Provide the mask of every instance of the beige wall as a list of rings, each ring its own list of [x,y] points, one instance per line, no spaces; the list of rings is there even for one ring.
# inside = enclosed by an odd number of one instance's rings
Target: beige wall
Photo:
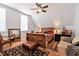
[[[35,22],[38,26],[47,27],[52,27],[56,25],[54,24],[57,20],[59,23],[60,27],[63,26],[72,26],[73,25],[74,17],[75,8],[75,4],[71,3],[72,4],[68,3],[70,4],[66,3],[46,3],[45,5],[49,4],[47,5],[49,6],[46,13],[41,12],[38,14],[36,14],[32,15],[32,17]]]
[[[75,35],[75,36],[79,36],[79,4],[76,4],[75,11],[74,23]]]

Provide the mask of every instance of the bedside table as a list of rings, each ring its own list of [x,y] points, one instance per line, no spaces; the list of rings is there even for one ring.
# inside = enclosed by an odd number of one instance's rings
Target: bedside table
[[[59,41],[58,42],[61,40],[61,36],[70,37],[71,37],[71,35],[67,35],[61,34],[55,34],[55,41]]]

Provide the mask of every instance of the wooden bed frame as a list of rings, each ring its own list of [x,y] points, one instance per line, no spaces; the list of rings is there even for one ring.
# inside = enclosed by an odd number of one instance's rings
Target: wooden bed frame
[[[47,27],[45,28],[41,28],[41,32],[43,32],[43,33],[47,31],[52,31],[56,28],[52,27]]]
[[[27,40],[32,40],[38,42],[40,46],[45,47],[47,47],[49,43],[49,41],[51,41],[53,39],[53,35],[49,34],[45,34],[44,32],[48,31],[52,31],[56,28],[50,28],[52,27],[48,28],[41,28],[42,32],[40,33],[26,33],[27,37],[26,35],[27,39],[26,37]],[[51,40],[49,40],[49,39],[50,39]]]

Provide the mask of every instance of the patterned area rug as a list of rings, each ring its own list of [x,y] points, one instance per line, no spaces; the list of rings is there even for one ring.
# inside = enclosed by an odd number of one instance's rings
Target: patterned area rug
[[[48,52],[45,52],[38,49],[35,49],[29,52],[28,52],[27,48],[26,50],[21,46],[16,47],[5,51],[4,50],[2,54],[4,55],[2,56],[47,56],[48,54]]]

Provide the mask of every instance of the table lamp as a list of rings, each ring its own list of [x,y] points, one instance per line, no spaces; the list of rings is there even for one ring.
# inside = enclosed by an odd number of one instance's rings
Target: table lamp
[[[58,33],[59,26],[59,22],[55,22],[55,26],[56,34]]]
[[[39,27],[38,32],[41,32],[41,27]]]

